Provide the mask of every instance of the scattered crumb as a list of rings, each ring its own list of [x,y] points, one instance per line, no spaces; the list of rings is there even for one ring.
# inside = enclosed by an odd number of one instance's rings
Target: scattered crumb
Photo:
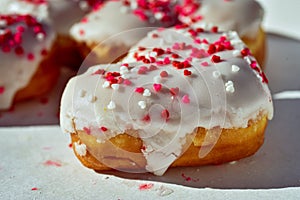
[[[86,145],[84,144],[80,144],[77,142],[75,142],[74,145],[75,145],[75,149],[76,153],[80,156],[85,156],[87,152],[86,147]]]
[[[195,182],[199,181],[199,179],[194,179],[189,176],[186,176],[183,172],[181,175],[184,180],[188,182],[192,181]]]
[[[228,163],[231,165],[233,165],[237,163],[237,161],[233,161]]]
[[[140,184],[139,186],[139,190],[143,191],[141,190],[147,190],[151,189],[154,185],[153,183],[149,183],[147,184]]]
[[[60,167],[63,165],[61,163],[57,161],[47,160],[47,161],[43,163],[43,165],[47,166],[51,166]]]
[[[159,187],[159,189],[157,189],[157,194],[160,196],[167,196],[173,193],[174,191],[173,190],[162,185],[162,186]]]

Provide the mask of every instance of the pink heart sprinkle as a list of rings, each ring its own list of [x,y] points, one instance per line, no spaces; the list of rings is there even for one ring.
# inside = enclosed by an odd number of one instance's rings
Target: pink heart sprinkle
[[[157,69],[158,68],[154,65],[152,65],[149,67],[149,71],[153,71]]]
[[[131,81],[127,79],[124,79],[123,83],[126,85],[131,85]]]
[[[150,184],[140,184],[139,186],[139,190],[146,190],[150,189],[155,185],[152,183],[148,183]]]
[[[182,102],[186,104],[189,104],[190,102],[189,96],[188,95],[184,95],[182,98]]]
[[[166,65],[171,63],[170,58],[169,57],[165,57],[163,63],[166,64]]]
[[[161,90],[162,86],[163,85],[154,83],[153,86],[154,90],[157,92]]]
[[[63,165],[60,163],[55,161],[49,160],[48,160],[42,164],[46,165],[44,166],[51,166],[60,167]]]
[[[202,62],[201,65],[205,67],[209,66],[209,63],[207,62]]]
[[[91,129],[87,127],[84,127],[83,129],[86,133],[86,134],[90,135],[91,133]]]
[[[141,65],[140,70],[145,71],[149,70],[148,69],[146,66],[142,66]]]
[[[168,77],[168,72],[166,71],[162,71],[160,74],[161,77]]]
[[[135,92],[139,93],[143,93],[144,92],[144,88],[142,87],[137,87],[135,90]]]

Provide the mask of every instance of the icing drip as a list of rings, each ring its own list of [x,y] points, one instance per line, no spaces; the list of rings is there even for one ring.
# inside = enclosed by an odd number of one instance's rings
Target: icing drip
[[[100,65],[89,68],[87,72],[72,79],[68,84],[62,98],[61,113],[61,126],[64,132],[75,133],[73,121],[77,130],[84,130],[88,134],[94,135],[100,143],[118,134],[136,132],[143,141],[142,153],[147,161],[146,170],[161,176],[166,170],[185,150],[189,145],[190,140],[185,139],[193,136],[194,130],[198,127],[203,127],[210,130],[217,128],[236,128],[247,127],[249,121],[258,119],[261,114],[266,114],[272,119],[273,111],[272,101],[266,78],[248,49],[247,50],[235,32],[213,32],[200,28],[195,29],[182,24],[173,28],[157,30],[149,33],[148,36],[131,49],[129,55],[121,63],[115,64]],[[95,101],[90,101],[90,96],[94,97]]]
[[[38,22],[37,19],[29,15],[0,15],[0,58],[1,62],[0,73],[0,87],[4,89],[0,95],[0,109],[4,109],[9,108],[17,91],[27,85],[42,59],[47,55],[47,53],[51,46],[55,36],[48,26],[45,25]]]

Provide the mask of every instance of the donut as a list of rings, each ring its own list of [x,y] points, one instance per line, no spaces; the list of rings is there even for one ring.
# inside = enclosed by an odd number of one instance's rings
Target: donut
[[[173,0],[144,1],[126,0],[121,0],[119,1],[106,1],[99,7],[88,14],[79,22],[73,25],[70,31],[71,36],[78,42],[78,49],[81,51],[84,58],[91,53],[89,57],[92,63],[107,63],[112,62],[119,57],[120,57],[132,46],[146,35],[146,33],[153,29],[153,27],[167,27],[173,25],[178,21],[173,7],[176,5]]]
[[[266,48],[266,44],[265,33],[261,25],[263,18],[264,14],[264,10],[258,2],[254,0],[207,0],[184,0],[177,8],[179,21],[186,24],[197,27],[198,26],[202,27],[204,25],[210,28],[214,29],[217,27],[222,31],[228,31],[232,30],[237,32],[246,45],[250,48],[253,54],[259,63],[264,67]]]
[[[40,96],[50,90],[57,80],[59,73],[59,69],[53,59],[53,51],[55,51],[53,45],[56,37],[54,32],[47,24],[39,22],[36,18],[30,15],[21,15],[14,14],[10,15],[0,15],[0,58],[1,62],[0,73],[0,109],[8,109],[14,102],[23,100],[34,97]]]
[[[254,154],[263,143],[265,130],[268,120],[272,119],[273,113],[272,97],[268,88],[268,80],[249,50],[241,40],[236,32],[217,32],[210,29],[195,28],[187,25],[183,25],[170,28],[164,28],[148,33],[148,37],[141,41],[144,45],[130,51],[133,56],[114,64],[103,64],[92,66],[84,73],[72,78],[68,83],[61,98],[60,126],[63,132],[71,135],[73,149],[76,155],[83,165],[100,172],[104,170],[119,170],[132,173],[150,172],[156,175],[163,175],[169,167],[196,166],[216,164],[238,160]],[[151,46],[146,46],[146,41]]]
[[[57,35],[54,46],[56,47],[55,55],[57,63],[63,66],[68,66],[72,67],[76,69],[79,67],[83,60],[80,53],[76,47],[76,42],[70,37],[69,30],[74,23],[78,21],[88,12],[100,6],[103,1],[101,0],[2,0],[0,3],[0,14],[29,14],[36,17],[40,21],[49,24],[54,31],[55,31]]]
[[[227,1],[219,0],[215,0],[211,1],[207,0],[159,1],[154,2],[150,1],[130,1],[120,0],[118,1],[102,1],[95,6],[92,12],[88,14],[79,22],[73,25],[70,31],[72,38],[78,42],[78,49],[81,53],[82,57],[89,59],[88,65],[102,63],[117,62],[126,54],[128,49],[155,27],[167,27],[181,23],[196,27],[201,27],[206,26],[212,29],[220,28],[221,31],[228,31],[232,30],[237,31],[240,36],[249,48],[260,64],[263,66],[265,57],[266,47],[265,33],[261,26],[261,22],[263,17],[263,10],[258,2],[250,0]]]

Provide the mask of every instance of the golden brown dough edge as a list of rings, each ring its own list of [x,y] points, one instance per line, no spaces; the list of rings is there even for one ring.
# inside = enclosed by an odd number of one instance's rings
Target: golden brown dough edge
[[[197,166],[215,164],[221,164],[226,162],[235,161],[252,155],[262,146],[264,139],[264,132],[267,125],[267,117],[264,116],[254,122],[250,121],[247,128],[227,129],[223,129],[219,139],[213,149],[205,157],[200,159],[198,155],[200,149],[203,145],[204,138],[207,131],[203,128],[198,128],[191,144],[187,149],[170,167],[173,167]],[[126,133],[111,138],[108,142],[102,143],[97,143],[96,138],[93,136],[87,134],[83,131],[78,130],[76,133],[72,133],[71,136],[74,153],[84,166],[98,171],[115,169],[120,170],[143,170],[147,162],[141,153],[142,143],[141,139],[131,136]],[[75,143],[80,144],[85,144],[87,147],[87,152],[85,156],[79,156],[75,149]],[[94,157],[100,158],[105,163],[111,165],[108,167]],[[124,149],[126,152],[116,150],[115,146]],[[136,153],[137,154],[130,153],[126,153],[127,151]]]

